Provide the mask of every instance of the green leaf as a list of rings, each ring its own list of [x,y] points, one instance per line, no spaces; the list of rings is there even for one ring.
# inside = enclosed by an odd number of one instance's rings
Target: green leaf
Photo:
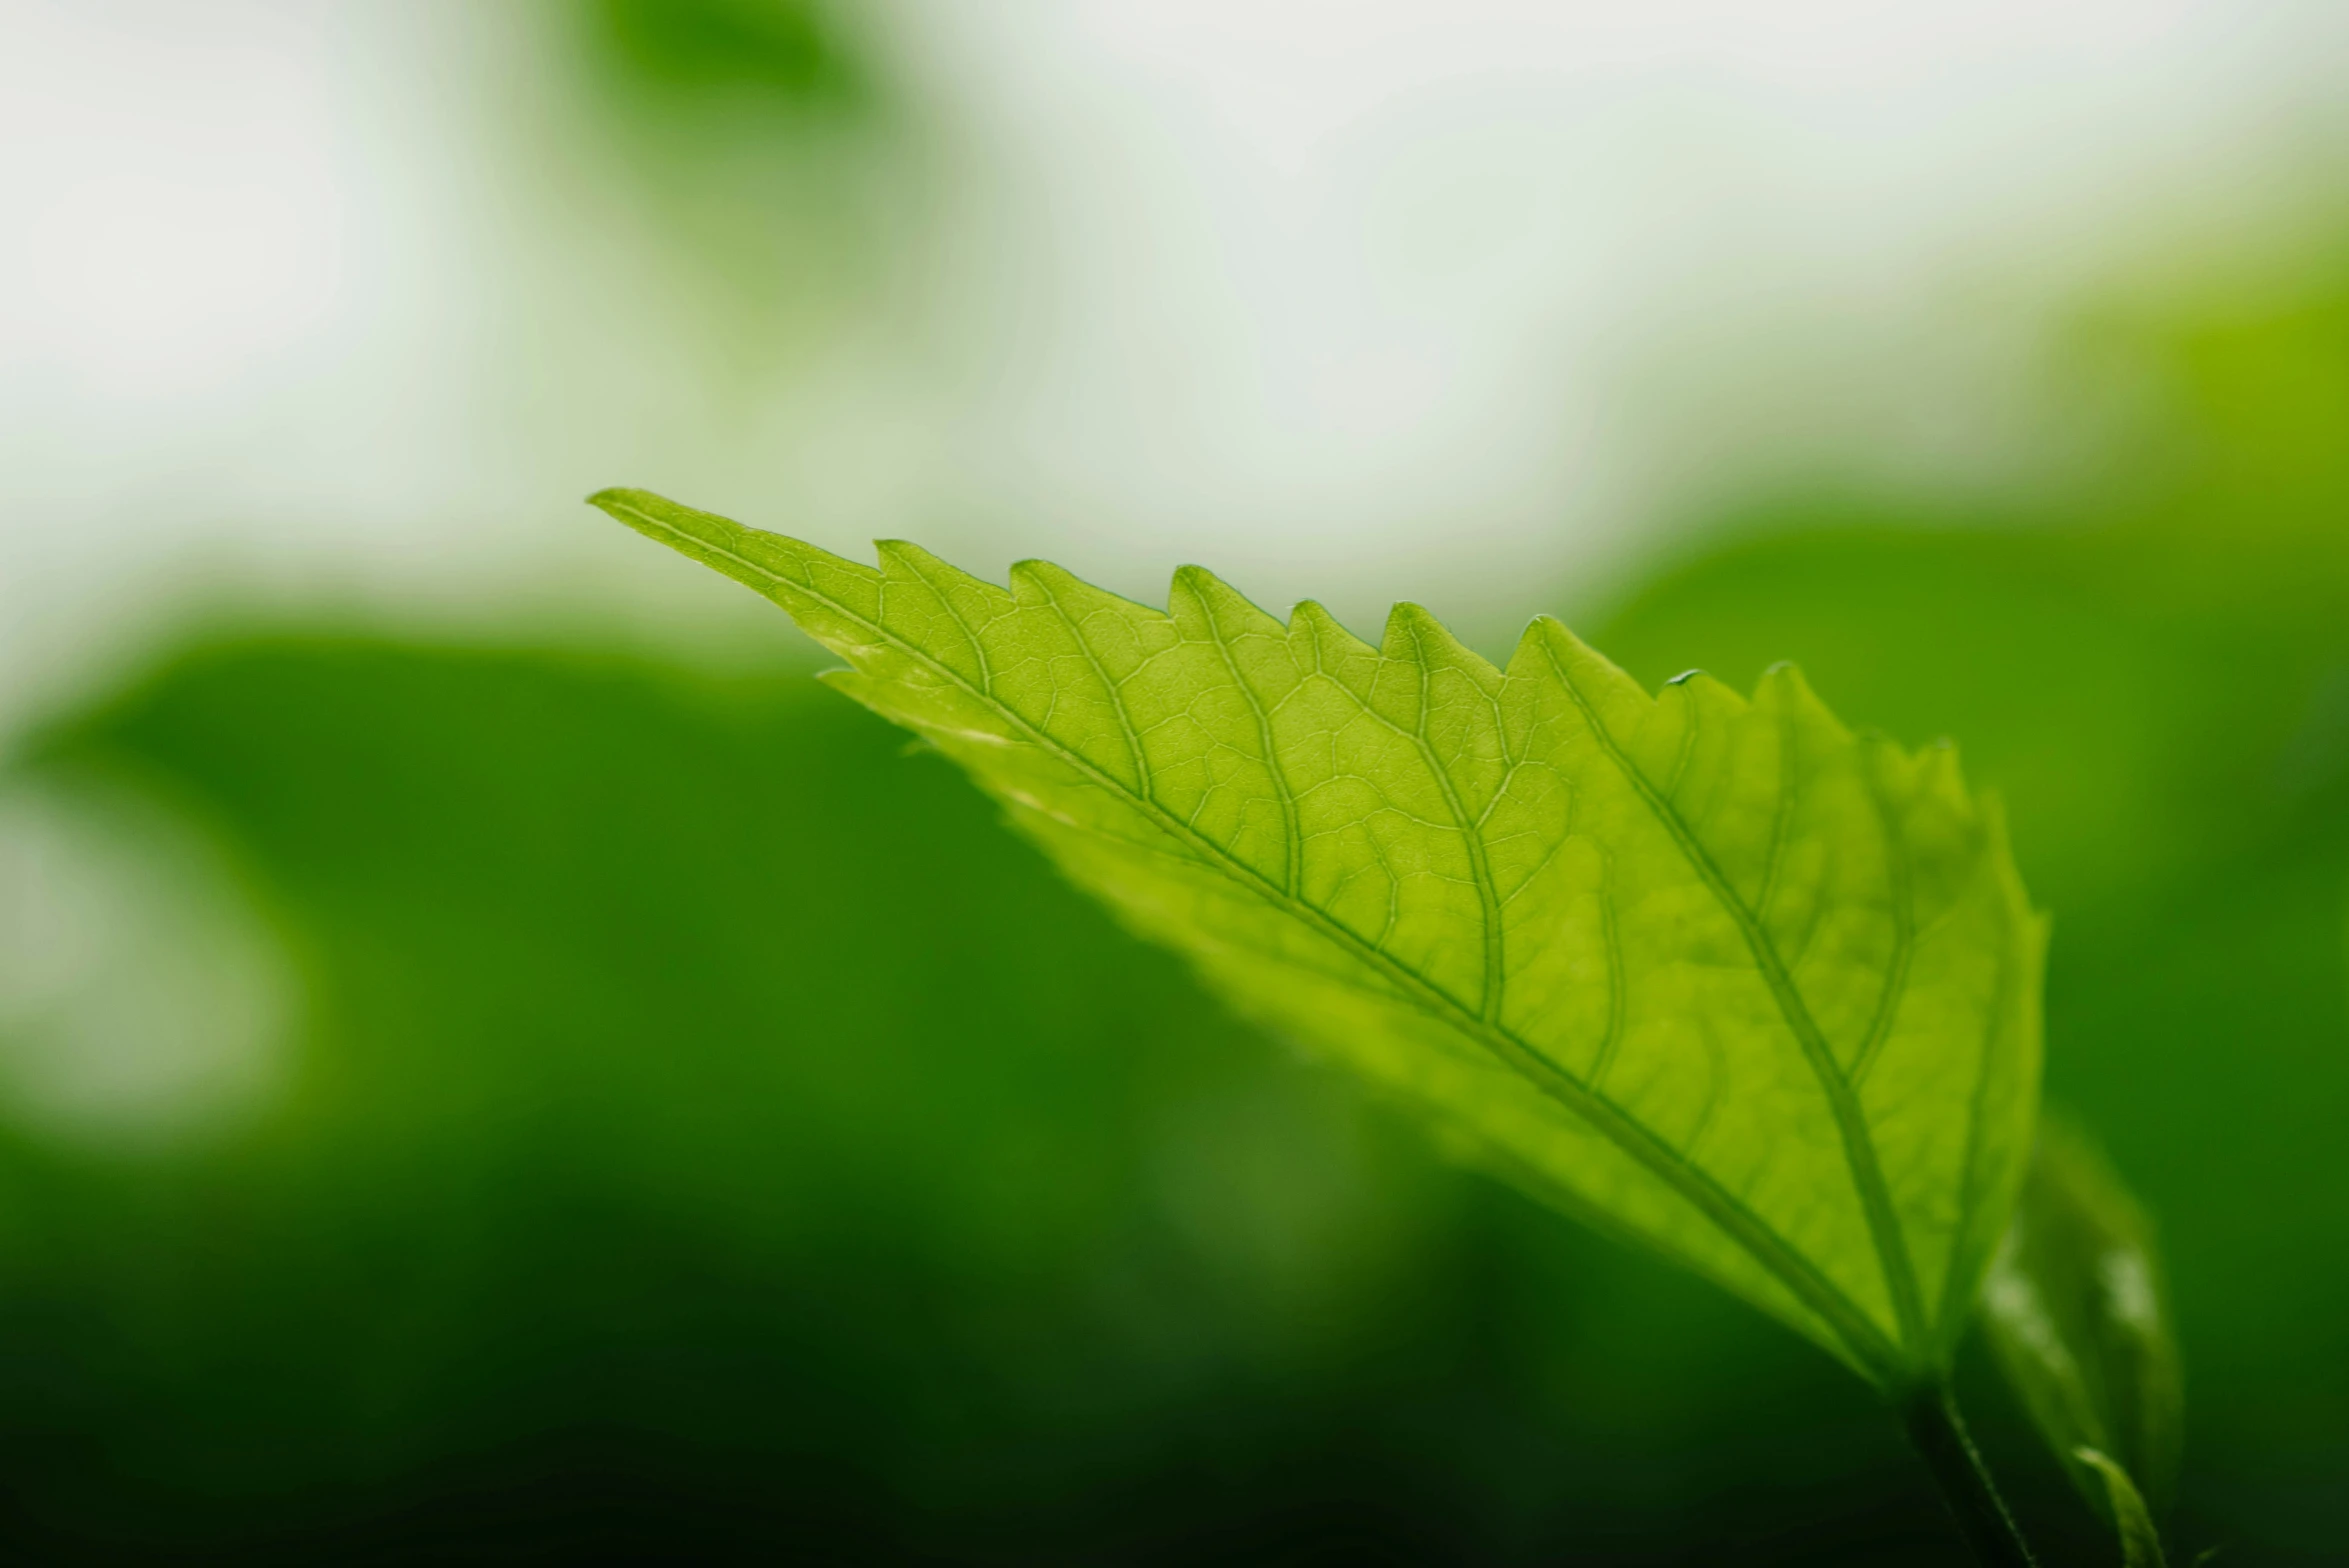
[[[1217,992],[1253,1018],[1348,1064],[1434,1118],[1449,1139],[1557,1205],[1660,1249],[1784,1320],[1888,1389],[1930,1380],[1946,1367],[2019,1182],[2037,1106],[2042,931],[2012,867],[1996,811],[1969,795],[1947,747],[1915,754],[1847,732],[1788,668],[1772,672],[1751,702],[1698,675],[1651,696],[1550,619],[1535,621],[1503,671],[1461,646],[1423,609],[1398,606],[1374,649],[1308,602],[1284,625],[1199,568],[1178,571],[1166,612],[1138,606],[1038,562],[1013,567],[1008,590],[967,576],[908,543],[882,543],[877,569],[633,490],[593,497],[612,516],[767,595],[849,664],[832,682],[954,758],[1067,873],[1145,934],[1187,954]]]
[[[2166,1568],[2166,1558],[2148,1506],[2127,1471],[2111,1457],[2092,1447],[2080,1446],[2070,1453],[2075,1463],[2100,1479],[2123,1552],[2123,1568]]]
[[[1997,1253],[1983,1291],[1984,1324],[1995,1358],[2043,1436],[2093,1506],[2113,1507],[2110,1467],[2122,1469],[2152,1514],[2165,1509],[2183,1448],[2183,1380],[2164,1278],[2150,1222],[2095,1147],[2058,1119],[2044,1122],[2012,1224]]]

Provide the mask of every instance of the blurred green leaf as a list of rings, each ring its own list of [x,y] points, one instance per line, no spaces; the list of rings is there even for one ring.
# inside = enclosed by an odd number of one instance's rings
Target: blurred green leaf
[[[2091,1471],[2102,1481],[2122,1547],[2124,1568],[2166,1568],[2166,1558],[2145,1500],[2124,1468],[2097,1449],[2083,1446],[2072,1451],[2073,1460]]]
[[[634,651],[275,630],[214,633],[48,728],[32,768],[43,785],[118,784],[214,843],[299,962],[305,1004],[288,1077],[246,1133],[118,1157],[0,1118],[8,1261],[0,1286],[0,1469],[52,1517],[153,1532],[152,1561],[201,1530],[206,1558],[263,1568],[386,1555],[385,1539],[502,1539],[525,1557],[581,1509],[609,1559],[767,1561],[796,1552],[954,1560],[982,1538],[1001,1561],[1297,1562],[1373,1516],[1388,1555],[1463,1562],[1566,1556],[1584,1538],[1657,1540],[1659,1560],[1706,1560],[1766,1529],[1790,1559],[1935,1524],[1850,1377],[1697,1279],[1556,1224],[1516,1195],[1447,1168],[1352,1085],[1273,1050],[1056,875],[937,754],[811,681],[804,653],[762,668],[679,666]],[[0,1518],[0,1561],[118,1563],[22,1541],[23,1521]],[[785,1545],[701,1549],[730,1530]]]
[[[2183,1435],[2182,1373],[2166,1291],[2149,1221],[2106,1162],[2082,1136],[2053,1119],[2043,1127],[2014,1220],[1985,1282],[1983,1319],[1997,1360],[2036,1426],[2091,1503],[2110,1510],[2125,1540],[2136,1527],[2131,1516],[2165,1508],[2178,1469]],[[2115,1485],[2116,1471],[2129,1483],[2126,1498]]]
[[[590,14],[601,38],[636,78],[685,93],[737,87],[793,104],[849,104],[867,92],[865,77],[825,7],[810,0],[590,0]]]
[[[1700,676],[1651,696],[1551,620],[1535,621],[1504,674],[1460,645],[1422,609],[1398,606],[1376,650],[1308,602],[1285,627],[1197,567],[1178,572],[1168,613],[1137,607],[1039,562],[1013,568],[1011,591],[978,582],[906,543],[883,544],[878,570],[634,490],[593,499],[619,520],[761,591],[852,665],[833,682],[958,760],[1077,882],[1196,963],[1221,992],[1252,1014],[1351,1063],[1543,1197],[1660,1248],[1806,1333],[1881,1385],[1907,1385],[1942,1371],[2021,1176],[2036,1104],[2041,930],[2013,870],[1996,813],[1969,797],[1946,747],[1915,754],[1846,731],[1788,668],[1772,671],[1751,702]]]

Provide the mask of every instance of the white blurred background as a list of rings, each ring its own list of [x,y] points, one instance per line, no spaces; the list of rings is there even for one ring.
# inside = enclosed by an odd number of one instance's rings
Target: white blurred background
[[[0,13],[0,465],[0,736],[190,615],[281,602],[408,616],[530,613],[691,630],[737,607],[578,506],[591,488],[633,482],[850,550],[876,534],[914,534],[981,570],[1042,553],[1146,596],[1178,561],[1207,560],[1273,605],[1313,592],[1358,621],[1404,593],[1470,619],[1536,609],[1566,576],[1593,582],[1762,469],[1870,466],[1975,487],[2048,457],[2018,392],[2051,312],[2145,252],[2169,264],[2284,221],[2341,127],[2349,8],[2233,0],[2003,0],[1967,6],[1669,0],[1639,6],[1455,1],[990,4],[895,0],[850,14],[889,112],[716,167],[610,130],[563,8],[406,0],[3,0]]]

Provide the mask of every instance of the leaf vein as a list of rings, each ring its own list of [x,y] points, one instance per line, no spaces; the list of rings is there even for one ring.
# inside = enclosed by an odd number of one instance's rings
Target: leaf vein
[[[1905,1348],[1922,1350],[1925,1332],[1915,1276],[1871,1134],[1850,1082],[1843,1074],[1763,927],[1679,814],[1625,753],[1545,635],[1539,641],[1545,658],[1604,755],[1637,794],[1739,930],[1785,1022],[1820,1083],[1834,1117],[1888,1293],[1894,1304]]]

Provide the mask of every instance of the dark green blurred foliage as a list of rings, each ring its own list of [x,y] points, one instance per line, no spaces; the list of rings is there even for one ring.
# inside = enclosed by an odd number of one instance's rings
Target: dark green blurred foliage
[[[204,645],[48,742],[45,772],[134,781],[216,833],[273,909],[305,967],[311,1017],[292,1091],[258,1126],[216,1148],[123,1161],[10,1138],[0,1404],[17,1545],[56,1561],[141,1560],[164,1548],[242,1562],[428,1558],[453,1542],[613,1560],[664,1554],[1028,1561],[1549,1560],[1576,1541],[1652,1562],[1705,1542],[1797,1562],[1844,1536],[1935,1546],[1939,1527],[1859,1387],[1759,1319],[1427,1159],[1414,1135],[1225,1020],[1163,958],[1124,939],[997,827],[968,786],[799,673],[721,681],[613,659],[282,638]]]

